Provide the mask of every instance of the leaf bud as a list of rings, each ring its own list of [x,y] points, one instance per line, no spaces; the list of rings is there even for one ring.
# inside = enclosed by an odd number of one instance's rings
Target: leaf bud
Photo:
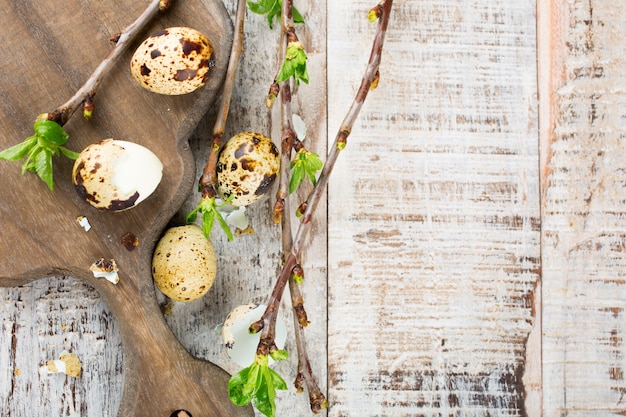
[[[160,0],[159,3],[159,11],[163,12],[169,8],[171,4],[171,0]]]
[[[368,19],[370,22],[374,22],[378,20],[381,17],[383,10],[382,6],[380,4],[373,8],[372,8],[368,14]]]
[[[298,284],[302,284],[304,277],[304,272],[302,266],[298,264],[293,268],[292,272],[294,281]]]
[[[370,91],[371,91],[375,90],[378,86],[380,79],[380,73],[378,70],[375,74],[373,79],[370,85]]]
[[[298,207],[295,214],[297,218],[301,218],[303,217],[307,207],[307,203],[305,202]]]
[[[92,118],[93,114],[95,108],[93,100],[91,96],[88,96],[83,102],[83,116],[86,120],[90,120]]]
[[[251,334],[256,334],[262,330],[264,326],[264,322],[262,319],[253,323],[249,326],[248,331]]]

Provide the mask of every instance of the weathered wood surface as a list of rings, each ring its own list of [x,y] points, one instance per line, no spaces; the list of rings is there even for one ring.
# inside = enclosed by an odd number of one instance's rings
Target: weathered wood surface
[[[626,55],[625,36],[626,4],[622,2],[592,1],[555,1],[542,3],[545,58],[541,60],[541,77],[549,92],[542,100],[546,113],[542,130],[542,186],[544,198],[542,243],[543,285],[544,410],[546,416],[613,416],[626,414],[626,386],[624,375],[626,351],[624,347],[626,294],[626,140],[626,97],[624,83],[626,79]]]
[[[307,332],[314,367],[323,386],[327,382],[332,416],[601,416],[625,414],[624,351],[624,150],[623,102],[625,5],[617,1],[550,1],[536,2],[482,1],[395,1],[383,62],[380,87],[372,93],[332,177],[328,205],[328,226],[323,212],[318,214],[316,236],[306,257],[306,302],[312,323]],[[0,288],[0,414],[19,417],[117,415],[125,377],[120,325],[95,289],[75,278],[55,277],[16,288]],[[363,0],[332,2],[295,2],[309,19],[302,35],[310,52],[312,83],[300,89],[296,110],[306,119],[314,148],[323,153],[326,139],[332,139],[358,84],[374,30],[364,17],[372,4]],[[219,346],[219,325],[228,311],[239,303],[264,301],[276,275],[279,257],[278,230],[265,220],[270,202],[249,211],[256,233],[227,244],[219,233],[214,236],[222,267],[215,288],[200,302],[176,306],[166,321],[189,353],[235,372]],[[247,50],[244,54],[227,133],[249,129],[277,132],[278,109],[270,113],[261,106],[273,65],[277,33],[269,32],[262,18],[249,14],[246,22]],[[33,370],[64,348],[78,352],[86,366],[83,378],[41,377]],[[307,416],[306,399],[291,392],[279,394],[279,415]],[[213,124],[211,111],[189,143],[199,162],[206,157],[205,139]],[[190,195],[175,221],[194,205],[198,196]],[[292,381],[294,360],[280,368]],[[235,0],[227,0],[226,7],[233,16]]]
[[[538,319],[533,314],[533,290],[539,278],[540,256],[536,70],[535,3],[505,1],[395,1],[378,89],[372,93],[339,165],[329,193],[329,385],[333,416],[457,416],[525,416],[525,386],[526,341]],[[365,0],[329,4],[329,100],[334,108],[346,108],[357,86],[348,75],[364,65],[371,30],[360,16],[370,5]],[[329,129],[339,125],[340,110],[329,110]]]

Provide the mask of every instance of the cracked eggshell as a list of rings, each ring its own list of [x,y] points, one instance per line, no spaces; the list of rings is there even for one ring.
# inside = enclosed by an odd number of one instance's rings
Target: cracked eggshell
[[[212,69],[215,65],[213,58],[213,48],[208,38],[200,32],[194,29],[186,27],[171,27],[154,33],[138,46],[130,62],[131,73],[136,81],[147,90],[164,95],[180,95],[190,93],[202,86],[207,82]]]
[[[249,366],[253,362],[260,338],[260,334],[251,334],[247,331],[251,324],[259,320],[262,316],[266,308],[266,305],[253,304],[239,305],[229,313],[222,327],[222,339],[224,348],[227,354],[234,362],[243,367]],[[276,330],[275,341],[276,345],[279,349],[283,349],[286,339],[287,331],[286,326],[282,320],[278,318],[276,324]]]
[[[220,152],[217,167],[218,190],[221,198],[225,201],[232,197],[230,204],[234,206],[246,206],[262,198],[271,188],[279,172],[280,166],[280,156],[277,148],[270,138],[262,134],[254,132],[242,132],[229,139]]]
[[[201,229],[195,225],[186,225],[169,228],[157,244],[152,258],[152,273],[157,288],[165,295],[175,301],[186,302],[196,300],[208,292],[214,282],[217,270],[217,259],[212,243],[205,237]]]
[[[134,207],[154,192],[161,180],[163,165],[157,156],[146,148],[135,143],[120,140],[106,139],[100,142],[89,145],[80,154],[74,164],[72,174],[73,182],[78,195],[94,207],[101,210],[120,211]]]

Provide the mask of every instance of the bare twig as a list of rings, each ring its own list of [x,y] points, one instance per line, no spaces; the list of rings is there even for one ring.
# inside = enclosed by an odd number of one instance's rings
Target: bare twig
[[[236,16],[234,37],[221,99],[220,106],[216,121],[214,126],[210,153],[202,175],[199,180],[199,184],[202,195],[202,198],[214,198],[216,194],[217,175],[216,170],[219,151],[222,145],[224,133],[237,72],[239,61],[244,49],[244,25],[246,5],[246,0],[238,0]]]
[[[155,15],[160,11],[164,11],[169,7],[172,0],[153,0],[150,4],[139,17],[119,34],[112,38],[116,43],[114,47],[109,54],[98,66],[82,87],[66,102],[48,114],[48,119],[54,121],[63,126],[81,105],[85,104],[86,117],[90,117],[90,113],[93,112],[93,100],[98,88],[106,75],[115,64],[119,58],[126,50],[129,44]]]

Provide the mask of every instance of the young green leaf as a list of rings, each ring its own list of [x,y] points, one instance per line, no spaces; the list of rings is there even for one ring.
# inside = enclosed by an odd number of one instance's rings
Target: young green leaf
[[[280,83],[287,80],[293,76],[297,84],[301,81],[308,84],[309,80],[309,77],[306,65],[307,60],[307,56],[301,43],[299,42],[290,42],[287,47],[286,56],[276,81]]]
[[[38,119],[34,124],[34,129],[37,137],[41,138],[45,138],[46,144],[52,146],[56,145],[57,146],[64,145],[67,141],[69,139],[69,135],[65,132],[62,126],[55,122],[51,120],[45,119]]]
[[[33,146],[37,144],[37,136],[33,135],[21,143],[13,146],[0,152],[0,159],[9,160],[19,160],[25,157],[32,148]]]
[[[318,171],[322,169],[323,164],[318,154],[309,151],[303,148],[298,151],[290,165],[292,172],[289,185],[290,193],[294,192],[304,180],[305,178],[309,178],[313,185],[316,185],[318,179],[316,179]]]
[[[275,402],[276,390],[286,390],[287,386],[283,378],[277,373],[269,367],[269,360],[267,355],[257,355],[254,360],[253,364],[234,375],[229,379],[228,390],[229,398],[234,405],[243,406],[252,403],[259,411],[268,417],[274,417],[276,412],[276,406]]]
[[[201,215],[203,233],[207,239],[210,239],[210,234],[216,218],[222,229],[227,236],[229,241],[233,241],[233,236],[229,226],[218,209],[219,208],[229,203],[232,198],[220,205],[216,203],[215,198],[202,198],[197,207],[187,214],[186,221],[188,224],[196,221],[198,214]]]
[[[35,122],[33,127],[36,134],[25,139],[22,143],[15,145],[0,152],[0,159],[15,161],[26,158],[22,165],[22,175],[27,171],[36,173],[46,184],[52,190],[54,187],[52,157],[55,155],[63,155],[71,159],[77,159],[78,153],[72,151],[63,146],[67,141],[69,136],[64,130],[62,126],[55,122],[47,119],[42,114]]]
[[[256,2],[248,1],[247,3],[250,10],[254,13],[261,15],[266,15],[270,29],[273,29],[274,18],[280,18],[282,7],[282,0],[259,0]],[[304,20],[300,12],[294,6],[292,9],[292,16],[295,23],[304,23]]]
[[[58,150],[59,148],[60,153],[70,159],[75,160],[78,158],[79,154],[78,152],[71,151],[71,150],[63,146],[59,146]]]

